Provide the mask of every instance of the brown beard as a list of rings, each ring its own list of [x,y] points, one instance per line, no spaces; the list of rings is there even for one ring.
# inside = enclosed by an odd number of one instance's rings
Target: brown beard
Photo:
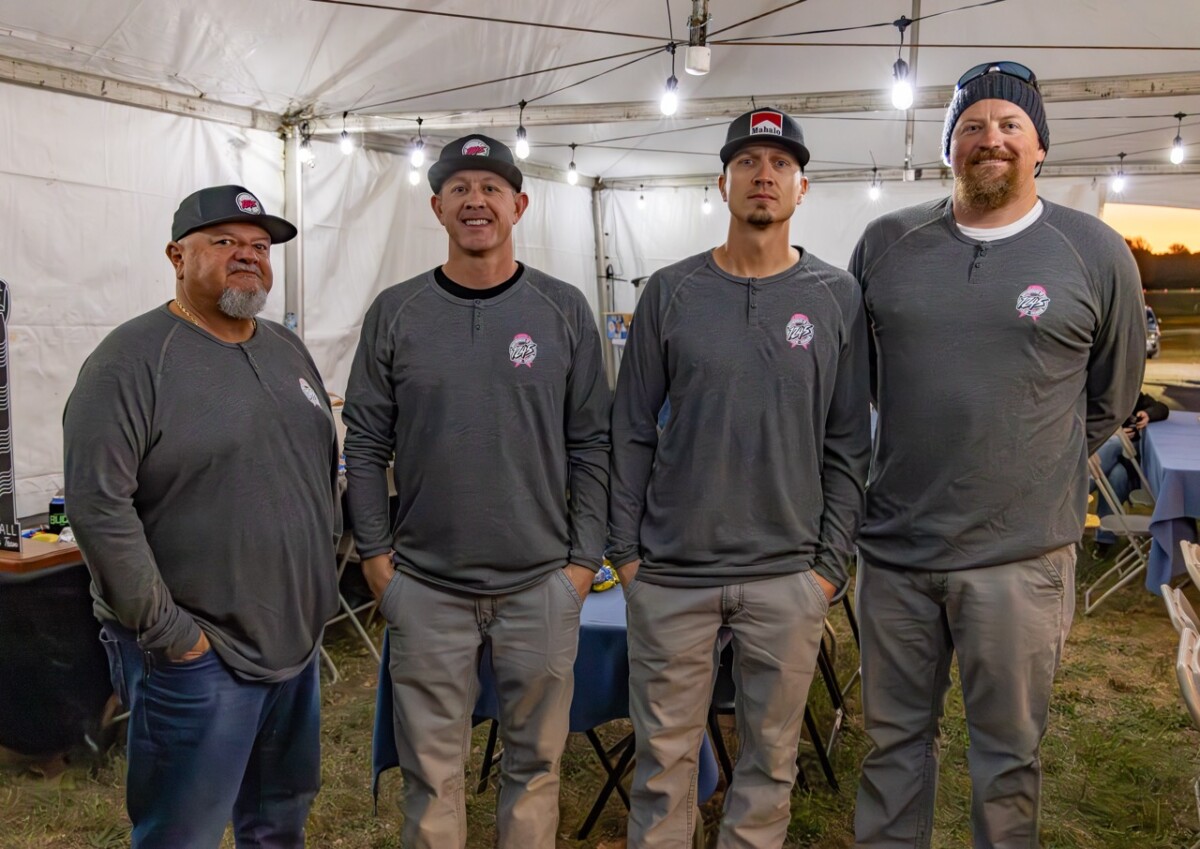
[[[1002,208],[1017,194],[1020,180],[1019,163],[1015,160],[1009,160],[1012,164],[1000,174],[989,177],[976,176],[973,166],[981,161],[986,161],[1000,157],[992,157],[976,161],[966,168],[963,174],[956,177],[954,188],[955,199],[968,208],[989,211]]]
[[[761,227],[769,226],[775,222],[775,218],[769,210],[759,207],[750,212],[746,220],[749,224]]]

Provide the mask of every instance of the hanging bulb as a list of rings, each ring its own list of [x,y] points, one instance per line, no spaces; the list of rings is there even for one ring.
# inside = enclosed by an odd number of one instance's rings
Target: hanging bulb
[[[701,210],[704,215],[709,215],[712,211],[712,206],[708,196],[708,188],[705,186],[703,203],[701,205]]]
[[[575,142],[570,144],[571,154],[571,160],[568,167],[567,176],[568,183],[573,186],[578,184],[579,178],[574,156],[576,146]]]
[[[1176,135],[1170,153],[1170,162],[1175,165],[1179,165],[1183,163],[1185,156],[1183,142],[1181,136]]]
[[[343,130],[340,135],[340,148],[343,154],[347,155],[352,155],[355,150],[355,145],[353,140],[348,131]]]
[[[410,160],[411,164],[414,169],[419,168],[423,165],[425,160],[424,143],[423,139],[419,138],[415,143],[410,156]]]
[[[868,190],[868,195],[870,200],[875,201],[879,200],[881,196],[881,188],[878,184],[872,183]]]
[[[675,114],[678,108],[678,79],[672,74],[667,80],[664,93],[661,100],[660,105],[661,113],[665,116],[671,116]]]
[[[909,80],[909,69],[907,63],[902,59],[898,59],[893,66],[894,83],[892,93],[892,102],[895,108],[902,110],[907,110],[912,106],[914,99],[912,86]]]
[[[302,164],[307,165],[315,162],[315,156],[309,139],[306,137],[302,139],[299,150],[298,161]]]
[[[408,175],[408,180],[411,186],[415,186],[419,185],[421,178],[420,171],[416,168],[411,168]]]
[[[523,126],[519,126],[517,130],[515,149],[516,156],[522,160],[527,159],[530,153],[530,146],[527,137],[527,132]]]
[[[644,184],[640,184],[639,187],[640,194],[637,203],[637,208],[640,210],[644,210],[646,205],[644,194]]]
[[[1126,185],[1126,178],[1123,169],[1123,163],[1126,153],[1122,152],[1118,154],[1119,162],[1118,171],[1113,177],[1110,182],[1110,187],[1113,192],[1120,195],[1124,190]]]

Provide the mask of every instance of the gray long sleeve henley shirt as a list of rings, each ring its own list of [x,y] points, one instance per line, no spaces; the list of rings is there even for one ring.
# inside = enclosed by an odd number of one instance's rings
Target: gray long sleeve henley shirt
[[[255,334],[244,343],[225,343],[170,312],[165,305],[115,328],[85,362],[64,412],[65,490],[70,522],[90,571],[97,616],[135,633],[144,651],[177,658],[195,645],[202,629],[220,658],[247,680],[277,682],[299,673],[315,653],[325,622],[336,611],[337,449],[333,419],[319,372],[298,337],[278,324],[260,319]]]
[[[1130,413],[1138,396],[1144,368],[1145,316],[1137,267],[1121,236],[1094,217],[1043,200],[1044,212],[1033,225],[1006,239],[980,243],[962,234],[955,225],[949,198],[888,214],[869,225],[852,256],[851,269],[860,282],[872,331],[872,383],[879,416],[865,518],[858,545],[871,561],[885,566],[947,571],[1006,563],[1036,557],[1079,540],[1085,516],[1087,487],[1086,460]]]
[[[363,558],[394,550],[400,570],[441,587],[496,595],[522,589],[571,562],[597,570],[603,559],[609,454],[608,419],[610,400],[596,324],[583,294],[569,285],[528,267],[512,288],[490,299],[469,300],[455,297],[436,284],[432,270],[382,292],[368,310],[350,377],[344,414],[349,507],[356,543]],[[399,509],[393,526],[388,514],[387,474],[392,455]]]
[[[638,306],[623,359],[613,411],[613,477],[610,514],[612,562],[619,566],[641,557],[638,579],[665,585],[707,587],[763,579],[812,568],[836,586],[843,586],[862,509],[862,493],[870,447],[866,328],[859,289],[849,274],[803,251],[797,265],[768,279],[736,278],[720,269],[707,251],[652,274]],[[657,429],[658,413],[668,398],[671,412],[660,436]]]

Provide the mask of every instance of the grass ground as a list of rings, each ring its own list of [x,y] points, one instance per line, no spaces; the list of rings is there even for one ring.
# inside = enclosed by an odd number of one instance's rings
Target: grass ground
[[[1124,589],[1090,618],[1077,615],[1057,682],[1050,727],[1043,749],[1044,774],[1043,845],[1057,849],[1111,849],[1189,846],[1194,839],[1198,815],[1190,780],[1200,771],[1200,737],[1181,705],[1172,665],[1177,641],[1160,600],[1136,586]],[[375,691],[375,665],[346,628],[331,632],[326,643],[343,671],[343,680],[325,688],[323,704],[323,787],[310,818],[309,846],[357,849],[398,846],[400,778],[394,771],[383,777],[378,816],[373,814],[370,790],[370,739]],[[65,762],[33,764],[10,757],[0,764],[0,849],[105,849],[129,845],[129,828],[123,805],[124,748],[119,742],[100,756],[78,756]],[[788,846],[828,849],[850,846],[856,770],[866,750],[856,691],[834,763],[843,789],[836,795],[824,787],[814,761],[806,768],[814,789],[796,789]],[[603,780],[584,737],[572,734],[563,764],[561,847],[623,847],[625,812],[614,797],[588,840],[571,839]],[[966,765],[967,739],[961,700],[952,689],[945,720],[941,788],[937,807],[935,847],[944,848],[969,846],[969,786]],[[493,846],[494,787],[469,799],[470,847]],[[841,613],[833,614],[841,636],[838,668],[845,680],[858,661]],[[1088,582],[1101,568],[1083,555],[1077,572],[1080,586]],[[710,836],[720,815],[720,793],[703,809]],[[484,729],[477,729],[473,769],[478,767],[484,740]],[[607,735],[624,733],[616,722]]]

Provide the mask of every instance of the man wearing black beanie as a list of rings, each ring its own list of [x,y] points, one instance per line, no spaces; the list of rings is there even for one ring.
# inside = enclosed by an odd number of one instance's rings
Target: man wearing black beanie
[[[858,540],[864,724],[874,746],[864,761],[855,817],[856,847],[929,847],[938,770],[939,724],[956,654],[970,739],[974,847],[1037,847],[1041,776],[1039,747],[1046,728],[1053,681],[1074,611],[1074,553],[1084,522],[1087,493],[1086,460],[1132,411],[1141,383],[1145,334],[1140,282],[1132,256],[1119,235],[1093,217],[1040,199],[1034,181],[1049,148],[1049,131],[1035,75],[1017,62],[990,62],[965,72],[947,111],[942,152],[955,177],[953,196],[888,214],[870,224],[855,249],[850,268],[860,282],[871,327],[872,392],[879,415],[864,521]]]

